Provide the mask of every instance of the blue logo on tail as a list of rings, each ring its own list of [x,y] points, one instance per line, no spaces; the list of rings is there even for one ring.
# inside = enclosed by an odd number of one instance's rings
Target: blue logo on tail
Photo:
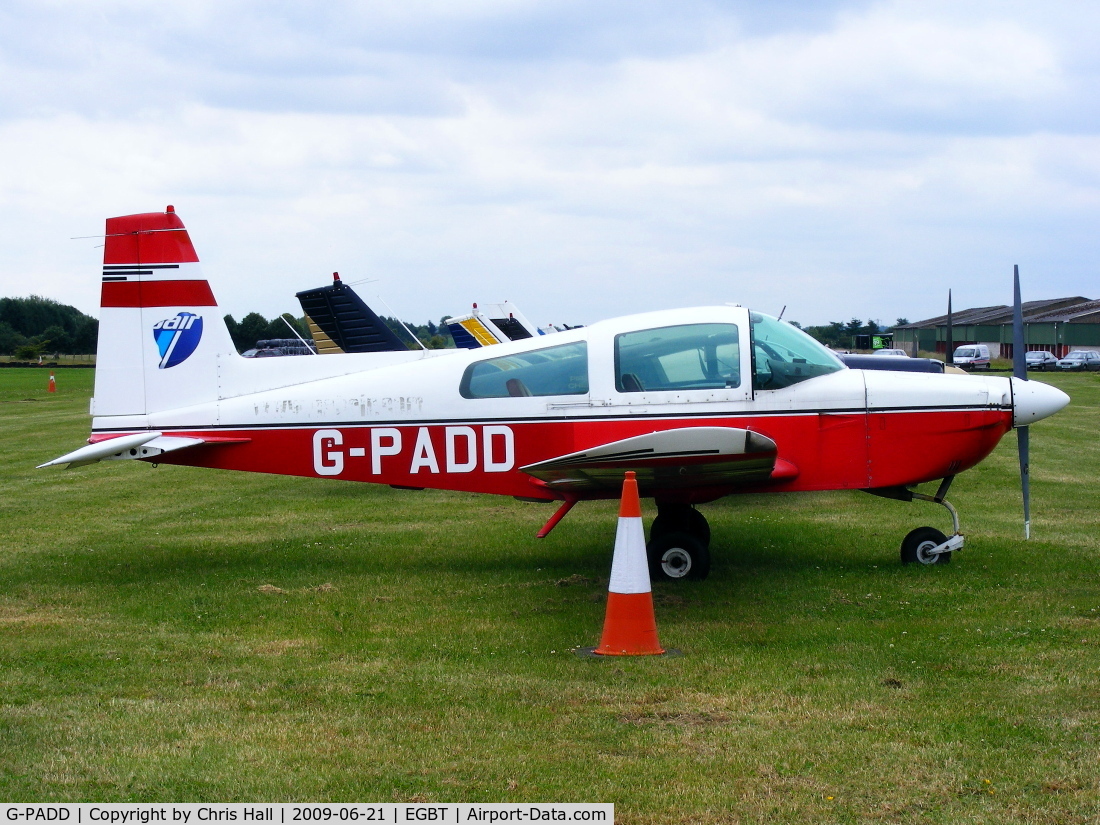
[[[203,324],[202,317],[188,312],[180,312],[175,317],[163,320],[154,325],[153,333],[161,358],[159,365],[160,369],[170,368],[183,362],[195,351],[201,339]]]

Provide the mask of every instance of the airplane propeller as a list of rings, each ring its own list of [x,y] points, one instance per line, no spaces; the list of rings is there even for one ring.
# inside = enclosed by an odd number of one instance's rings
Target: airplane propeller
[[[1013,343],[1013,377],[1027,382],[1021,295],[1018,265],[1014,265]],[[1030,539],[1029,464],[1029,429],[1026,425],[1017,427],[1019,460],[1024,516],[1024,527],[1025,539]]]
[[[949,288],[947,315],[946,322],[946,341],[945,345],[946,358],[945,360],[948,365],[954,364],[953,357],[953,334],[952,311],[952,292]]]

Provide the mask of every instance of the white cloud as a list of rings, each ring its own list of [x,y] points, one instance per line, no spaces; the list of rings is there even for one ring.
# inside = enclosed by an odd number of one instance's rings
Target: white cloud
[[[98,231],[105,216],[175,206],[189,226],[225,309],[234,313],[294,310],[293,291],[321,283],[333,269],[382,281],[375,287],[401,315],[417,321],[460,311],[472,300],[511,298],[537,320],[591,321],[617,312],[726,301],[755,304],[807,323],[839,318],[936,315],[949,284],[965,304],[1007,301],[999,273],[1018,262],[1042,281],[1028,283],[1032,297],[1100,292],[1093,267],[1098,199],[1096,103],[1087,79],[1095,68],[1077,18],[998,4],[967,10],[943,3],[883,3],[804,9],[781,23],[769,22],[767,4],[644,4],[597,15],[588,4],[501,3],[333,5],[314,15],[250,4],[187,4],[186,9],[119,3],[80,8],[9,6],[0,33],[0,294],[41,292],[91,310],[97,301],[94,242],[65,239]]]

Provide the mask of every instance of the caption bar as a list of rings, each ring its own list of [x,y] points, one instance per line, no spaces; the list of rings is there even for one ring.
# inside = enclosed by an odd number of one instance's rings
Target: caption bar
[[[232,803],[197,804],[141,803],[109,803],[103,804],[0,804],[0,822],[39,825],[148,825],[152,823],[173,823],[177,825],[197,825],[201,823],[232,823],[238,825],[345,823],[435,823],[439,825],[474,823],[526,823],[561,822],[614,823],[614,805],[610,803],[490,803],[482,804],[446,803],[307,804],[301,803],[264,804]]]

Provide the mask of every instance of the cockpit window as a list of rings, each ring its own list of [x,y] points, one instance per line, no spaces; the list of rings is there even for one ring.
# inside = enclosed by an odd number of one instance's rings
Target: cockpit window
[[[615,373],[617,390],[624,393],[635,392],[679,390],[706,390],[738,387],[740,383],[740,352],[737,326],[729,324],[693,324],[658,328],[621,334],[615,337]]]
[[[466,398],[489,398],[588,394],[589,389],[588,374],[587,343],[583,341],[503,356],[473,363],[465,370],[460,386],[460,394]]]
[[[765,390],[781,389],[817,376],[845,369],[844,364],[824,346],[796,327],[761,313],[750,313],[753,337],[754,389]]]

